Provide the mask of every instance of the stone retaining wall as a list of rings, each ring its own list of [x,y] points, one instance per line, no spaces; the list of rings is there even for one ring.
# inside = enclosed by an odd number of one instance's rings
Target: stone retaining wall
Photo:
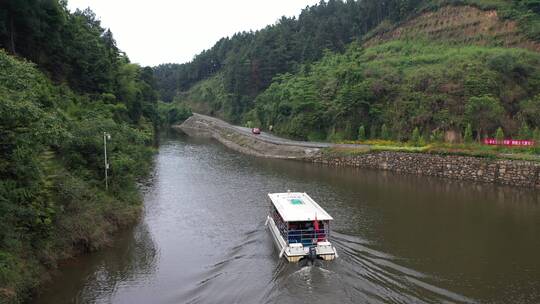
[[[440,177],[479,182],[495,183],[508,185],[540,188],[540,164],[535,162],[511,160],[499,160],[475,157],[421,153],[391,152],[386,151],[384,152],[373,152],[351,156],[333,156],[323,154],[305,159],[311,162],[335,166],[348,166],[379,169],[402,173]]]

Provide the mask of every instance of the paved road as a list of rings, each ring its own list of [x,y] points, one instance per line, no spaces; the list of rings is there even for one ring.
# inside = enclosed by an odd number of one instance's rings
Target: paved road
[[[288,145],[305,147],[312,148],[323,148],[336,147],[359,148],[369,148],[369,145],[357,144],[338,144],[323,142],[298,141],[282,138],[266,132],[262,132],[257,135],[252,133],[250,128],[232,125],[226,122],[216,118],[196,113],[193,114],[204,118],[211,121],[224,127],[230,128],[245,135],[256,137],[260,140],[271,143],[281,145]]]

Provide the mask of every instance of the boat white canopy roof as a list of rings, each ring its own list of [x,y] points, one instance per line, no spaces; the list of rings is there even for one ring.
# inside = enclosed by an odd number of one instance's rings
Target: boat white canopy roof
[[[332,220],[334,219],[308,195],[306,193],[292,192],[285,193],[269,193],[268,195],[271,201],[285,222],[304,221],[312,221],[316,218],[321,221]]]

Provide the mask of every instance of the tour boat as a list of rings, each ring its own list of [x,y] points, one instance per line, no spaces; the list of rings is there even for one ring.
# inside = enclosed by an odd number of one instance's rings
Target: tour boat
[[[268,194],[270,201],[270,210],[266,222],[272,235],[274,241],[279,251],[279,257],[284,257],[290,262],[297,262],[304,258],[314,259],[319,258],[325,260],[333,260],[338,256],[336,250],[329,241],[330,233],[330,222],[334,219],[309,196],[305,193],[291,192],[286,193],[272,193]]]

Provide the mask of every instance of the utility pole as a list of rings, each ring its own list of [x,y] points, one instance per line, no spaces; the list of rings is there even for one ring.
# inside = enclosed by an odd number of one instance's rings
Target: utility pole
[[[107,192],[108,190],[108,173],[109,165],[107,157],[107,140],[110,140],[111,138],[110,134],[106,132],[103,132],[104,151],[104,155],[105,173],[105,184]]]

